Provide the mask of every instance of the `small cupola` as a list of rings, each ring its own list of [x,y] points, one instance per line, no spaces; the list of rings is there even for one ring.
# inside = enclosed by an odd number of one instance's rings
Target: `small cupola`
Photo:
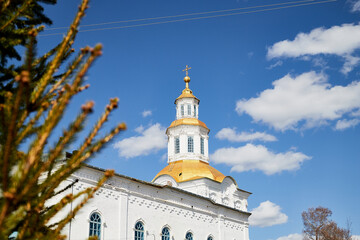
[[[190,78],[188,74],[188,70],[192,69],[186,65],[186,69],[182,70],[186,72],[186,76],[184,78],[185,85],[185,89],[183,90],[181,95],[175,100],[176,108],[176,119],[190,118],[194,118],[198,119],[198,112],[199,104],[200,100],[194,96],[192,91],[189,87]]]

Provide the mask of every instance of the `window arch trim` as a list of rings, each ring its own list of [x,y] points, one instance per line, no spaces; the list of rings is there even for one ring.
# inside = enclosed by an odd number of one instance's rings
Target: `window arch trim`
[[[134,229],[134,240],[144,240],[145,227],[144,226],[144,221],[140,220],[138,220],[135,222]]]
[[[163,227],[161,231],[161,240],[170,240],[170,229],[167,225]]]
[[[193,235],[194,235],[192,231],[188,231],[187,233],[186,231],[185,240],[193,240],[194,239]]]
[[[91,212],[89,216],[89,236],[97,236],[99,240],[101,239],[102,225],[102,216],[100,212],[96,210],[96,211]]]

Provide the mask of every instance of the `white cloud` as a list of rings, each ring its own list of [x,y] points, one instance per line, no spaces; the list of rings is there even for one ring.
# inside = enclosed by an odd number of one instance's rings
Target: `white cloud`
[[[354,12],[360,12],[360,0],[354,0],[356,1],[352,1],[352,6],[351,11]]]
[[[263,172],[268,175],[270,175],[284,171],[294,171],[299,169],[303,161],[311,159],[312,158],[300,152],[288,151],[284,153],[275,153],[268,150],[265,146],[261,145],[254,145],[249,143],[244,146],[236,148],[221,148],[215,151],[210,157],[214,163],[224,163],[231,166],[231,171],[243,172],[246,171],[254,171],[259,170]]]
[[[221,140],[227,140],[233,142],[244,142],[257,140],[264,141],[277,141],[277,139],[275,136],[268,134],[264,132],[258,132],[250,133],[246,132],[236,133],[235,129],[227,128],[222,128],[215,136],[215,137]]]
[[[288,74],[280,79],[273,82],[273,88],[264,90],[257,97],[237,101],[236,106],[236,110],[239,114],[246,113],[250,115],[256,122],[262,122],[282,131],[290,129],[296,130],[298,127],[307,128],[314,127],[328,123],[328,121],[340,119],[345,114],[359,111],[360,105],[360,82],[355,81],[345,87],[340,85],[332,86],[327,82],[327,76],[322,73],[316,73],[312,71],[293,77]]]
[[[251,226],[267,227],[270,226],[286,223],[288,219],[287,215],[281,212],[281,207],[269,201],[264,201],[266,202],[263,202],[256,208],[251,211],[252,215],[249,218],[249,222]]]
[[[360,240],[360,235],[352,235],[352,240]]]
[[[342,69],[341,70],[342,73],[345,74],[346,74],[352,71],[355,66],[360,62],[360,58],[359,57],[355,57],[350,55],[346,55],[348,56],[345,56],[346,61]]]
[[[134,129],[134,131],[140,134],[144,131],[144,127],[145,126],[141,125],[140,126]]]
[[[355,117],[359,117],[360,115],[360,109],[351,113],[351,116]]]
[[[299,33],[294,40],[286,40],[275,43],[273,46],[269,47],[267,55],[269,59],[280,57],[298,57],[322,54],[331,54],[343,57],[345,61],[342,71],[345,74],[351,71],[354,66],[358,64],[360,59],[351,55],[360,47],[360,24],[344,24],[340,26],[334,26],[328,29],[320,28],[313,29],[310,33]],[[354,6],[358,7],[359,3],[357,2]]]
[[[150,110],[145,110],[142,112],[142,116],[144,117],[151,116],[152,115],[152,111]]]
[[[296,234],[291,234],[287,236],[282,236],[284,237],[277,238],[277,240],[303,240],[303,236],[302,234],[294,233]]]
[[[315,57],[312,61],[314,66],[321,67],[322,69],[329,68],[325,66],[328,64],[327,63],[324,59],[323,57]]]
[[[360,122],[360,120],[358,119],[352,119],[350,120],[344,119],[340,120],[338,120],[335,127],[336,130],[343,130],[348,128],[353,127],[359,124]]]
[[[280,66],[284,63],[280,60],[278,61],[266,68],[266,69],[270,70],[278,66]]]
[[[159,150],[166,148],[167,144],[167,138],[165,134],[165,128],[158,123],[150,126],[149,128],[145,129],[141,126],[136,129],[140,136],[135,136],[128,138],[122,140],[114,144],[114,148],[118,149],[119,156],[127,158],[132,158],[157,152]]]

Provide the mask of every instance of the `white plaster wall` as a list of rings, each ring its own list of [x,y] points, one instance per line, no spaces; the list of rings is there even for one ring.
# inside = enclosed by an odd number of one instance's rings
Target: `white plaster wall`
[[[217,203],[233,208],[243,211],[247,211],[247,199],[250,195],[250,193],[242,190],[238,188],[236,183],[231,177],[226,177],[222,183],[217,182],[213,180],[205,178],[183,182],[178,184],[178,188],[206,197]]]
[[[71,225],[71,234],[69,239],[87,239],[89,231],[89,216],[93,211],[97,211],[101,214],[102,220],[102,240],[129,239],[134,239],[134,226],[137,221],[143,221],[145,230],[145,240],[161,239],[160,233],[164,226],[169,227],[172,240],[183,240],[187,231],[191,231],[194,235],[194,239],[205,239],[211,234],[215,240],[227,240],[231,239],[244,240],[248,240],[248,218],[249,214],[213,203],[209,199],[170,187],[163,187],[133,179],[120,176],[115,176],[105,184],[98,193],[76,216]],[[103,173],[95,169],[84,167],[74,175],[81,180],[74,187],[79,191],[88,186],[93,186],[97,180]],[[65,234],[69,234],[69,228],[63,230]]]
[[[169,185],[167,186],[178,187],[178,183],[176,182],[174,178],[169,175],[162,175],[158,177],[157,177],[154,182],[154,183],[158,184],[162,186]]]
[[[177,100],[176,101],[176,119],[187,118],[198,118],[199,114],[199,101],[193,98],[182,98]],[[188,113],[187,105],[190,104],[191,106],[191,113],[189,116]],[[184,115],[181,115],[181,105],[185,106],[184,107]],[[196,107],[196,114],[194,117],[194,104]]]
[[[209,162],[208,149],[208,130],[200,126],[188,125],[178,125],[180,126],[173,127],[167,130],[168,140],[168,163],[171,162],[181,160],[200,160],[205,162]],[[194,140],[194,152],[189,154],[188,149],[188,136],[192,136]],[[175,137],[179,137],[180,141],[180,153],[175,154]],[[201,154],[200,138],[203,137],[204,139],[204,154]]]

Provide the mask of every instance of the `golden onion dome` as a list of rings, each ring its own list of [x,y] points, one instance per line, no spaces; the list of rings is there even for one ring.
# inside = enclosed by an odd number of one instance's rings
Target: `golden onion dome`
[[[208,127],[207,127],[205,123],[195,118],[181,118],[183,119],[178,119],[172,122],[168,129],[171,128],[181,125],[191,125],[204,127],[206,129],[210,131]]]
[[[153,182],[159,177],[163,175],[168,175],[174,178],[177,183],[182,182],[199,179],[203,178],[207,178],[221,183],[226,176],[211,166],[209,164],[199,160],[181,160],[179,161],[172,162],[158,173],[152,181]]]
[[[193,98],[197,100],[199,103],[199,99],[195,97],[189,87],[190,77],[188,75],[188,70],[192,69],[191,68],[191,67],[189,68],[187,64],[186,67],[183,71],[186,71],[186,76],[184,78],[185,85],[185,89],[183,90],[181,95],[175,100],[175,104],[177,100],[183,98]]]
[[[192,92],[189,88],[185,88],[182,92],[182,94],[175,100],[175,104],[177,100],[184,98],[193,98],[197,100],[199,103],[200,101],[200,100],[194,96]]]
[[[175,100],[175,104],[176,102],[176,101],[182,98],[194,98],[200,102],[200,100],[192,94],[192,92],[189,88],[185,88],[182,92],[180,96]]]

